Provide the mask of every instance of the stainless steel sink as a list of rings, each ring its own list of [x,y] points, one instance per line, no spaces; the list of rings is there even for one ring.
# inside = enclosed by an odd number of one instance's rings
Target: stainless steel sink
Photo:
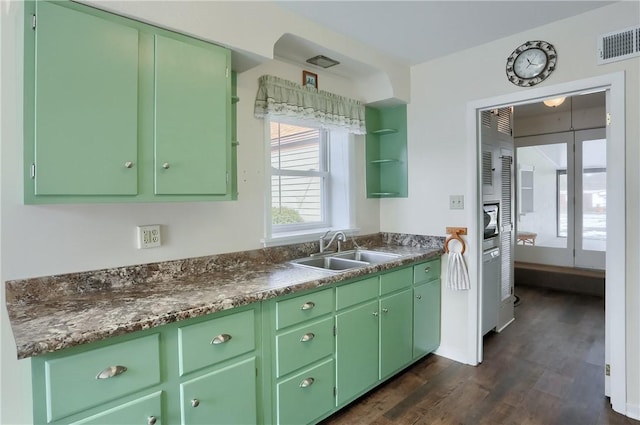
[[[401,255],[376,251],[362,250],[354,250],[307,257],[290,261],[292,265],[337,272],[365,266],[372,264],[378,264],[393,260]]]
[[[346,251],[339,253],[332,254],[332,257],[337,258],[349,259],[354,260],[366,262],[372,264],[377,264],[382,263],[393,260],[400,257],[400,255],[396,254],[389,253],[377,251],[364,250],[358,249],[359,250]]]
[[[309,257],[290,261],[294,265],[318,269],[322,269],[330,271],[341,271],[366,266],[370,263],[367,262],[335,257],[336,256],[324,256],[322,257]]]

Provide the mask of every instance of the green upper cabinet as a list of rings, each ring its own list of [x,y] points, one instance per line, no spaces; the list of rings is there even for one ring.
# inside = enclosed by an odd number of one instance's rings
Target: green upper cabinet
[[[37,2],[37,30],[35,34],[35,140],[35,195],[135,195],[137,191],[137,120],[138,96],[138,30],[51,3]]]
[[[366,107],[366,121],[367,125],[366,146],[366,189],[368,198],[383,198],[408,197],[407,144],[407,118],[406,105],[399,105],[379,108]]]
[[[209,44],[195,45],[163,36],[155,35],[155,129],[154,133],[155,143],[154,173],[156,194],[227,194],[227,152],[230,147],[230,136],[227,132],[228,114],[230,107],[230,78],[227,78],[229,58],[229,51]]]
[[[25,203],[132,202],[222,200],[235,199],[237,189],[232,142],[232,119],[231,53],[225,48],[75,3],[38,1],[25,4]]]

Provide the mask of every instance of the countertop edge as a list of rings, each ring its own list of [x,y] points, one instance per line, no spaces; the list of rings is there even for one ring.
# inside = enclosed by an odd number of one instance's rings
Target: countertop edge
[[[25,325],[30,321],[16,316],[16,308],[8,308],[11,324],[16,342],[17,354],[18,359],[23,359],[81,345],[177,322],[264,301],[281,296],[328,286],[345,281],[422,261],[427,261],[441,256],[443,252],[441,248],[430,248],[410,247],[413,253],[405,255],[396,260],[338,273],[318,272],[308,279],[303,279],[290,285],[260,288],[254,291],[239,291],[235,294],[210,302],[155,314],[146,314],[134,321],[112,325],[99,322],[90,328],[82,331],[60,331],[58,335],[40,338],[28,337],[29,333]],[[37,318],[51,327],[55,327],[55,317],[48,321]],[[203,290],[213,293],[216,292],[217,286],[213,286]],[[240,290],[243,282],[239,279],[237,285]]]

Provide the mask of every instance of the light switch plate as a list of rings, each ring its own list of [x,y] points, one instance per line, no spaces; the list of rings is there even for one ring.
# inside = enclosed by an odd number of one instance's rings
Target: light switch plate
[[[138,249],[143,249],[159,247],[161,246],[161,240],[160,225],[145,225],[143,226],[137,226],[137,235]]]
[[[464,209],[464,195],[450,195],[450,204],[449,208],[452,209]]]

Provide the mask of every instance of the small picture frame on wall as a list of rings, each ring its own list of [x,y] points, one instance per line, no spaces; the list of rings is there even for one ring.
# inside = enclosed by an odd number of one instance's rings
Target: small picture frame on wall
[[[306,87],[312,87],[318,89],[318,78],[317,74],[307,71],[303,70],[302,79],[302,85]]]

